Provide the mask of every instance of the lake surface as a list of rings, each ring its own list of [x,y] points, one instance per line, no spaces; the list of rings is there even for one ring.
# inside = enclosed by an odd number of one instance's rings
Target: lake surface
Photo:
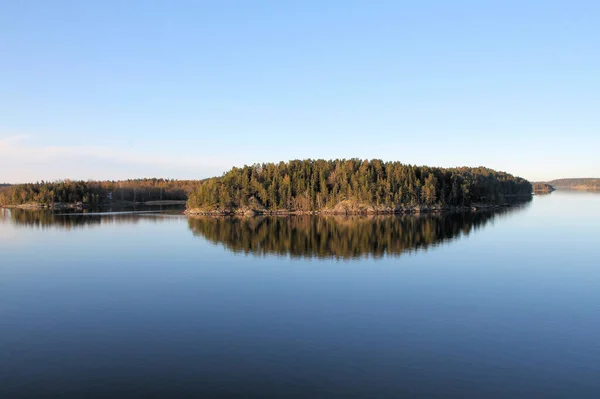
[[[0,398],[58,397],[63,398],[167,397],[284,398],[535,398],[600,398],[600,194],[559,191],[534,198],[529,204],[495,213],[483,212],[451,215],[382,217],[188,218],[171,213],[87,215],[58,215],[41,212],[0,210]]]

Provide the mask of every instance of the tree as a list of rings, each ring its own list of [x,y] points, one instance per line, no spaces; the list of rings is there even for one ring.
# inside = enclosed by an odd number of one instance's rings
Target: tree
[[[428,205],[433,205],[437,199],[436,194],[436,190],[437,180],[433,174],[429,174],[425,181],[421,192],[421,196],[424,203]]]

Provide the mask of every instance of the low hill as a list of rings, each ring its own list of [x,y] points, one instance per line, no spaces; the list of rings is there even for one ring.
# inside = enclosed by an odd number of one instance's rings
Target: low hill
[[[600,178],[566,178],[564,179],[557,179],[547,182],[549,184],[556,188],[580,189],[584,190],[588,189],[595,190],[600,190]]]
[[[447,169],[435,167],[406,165],[399,162],[384,162],[380,160],[341,159],[335,160],[308,160],[258,164],[232,169],[221,177],[208,180],[191,193],[187,204],[189,213],[231,213],[254,212],[262,213],[277,212],[312,212],[345,213],[394,212],[406,207],[468,206],[474,203],[504,204],[507,197],[524,195],[529,196],[532,192],[532,185],[524,179],[483,167],[473,168],[464,167]]]

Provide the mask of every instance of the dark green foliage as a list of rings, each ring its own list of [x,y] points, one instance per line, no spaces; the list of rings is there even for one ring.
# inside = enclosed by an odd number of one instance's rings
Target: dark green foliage
[[[210,210],[221,209],[238,209],[248,206],[252,208],[261,207],[271,210],[306,211],[332,209],[343,200],[379,208],[384,207],[394,208],[405,205],[468,205],[474,202],[503,203],[506,196],[531,195],[532,187],[528,181],[503,172],[498,172],[484,167],[472,168],[467,167],[446,169],[423,166],[406,165],[399,162],[384,162],[380,160],[308,160],[260,164],[232,169],[221,177],[208,180],[191,193],[187,207]]]
[[[74,181],[68,180],[53,182],[40,182],[0,188],[0,205],[18,205],[31,203],[47,205],[57,203],[98,205],[109,200],[119,201],[140,202],[162,200],[186,200],[189,192],[200,182],[196,181],[185,181],[153,178],[155,179],[140,179],[121,181]]]

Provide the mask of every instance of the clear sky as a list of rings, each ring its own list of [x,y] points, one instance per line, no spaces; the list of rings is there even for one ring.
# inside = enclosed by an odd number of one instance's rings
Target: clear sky
[[[312,1],[63,1],[0,1],[0,183],[60,179],[115,179],[141,177],[198,178],[218,175],[234,165],[302,158],[375,158],[436,166],[484,165],[535,180],[565,177],[600,177],[600,1],[553,1],[377,1],[326,0]]]

